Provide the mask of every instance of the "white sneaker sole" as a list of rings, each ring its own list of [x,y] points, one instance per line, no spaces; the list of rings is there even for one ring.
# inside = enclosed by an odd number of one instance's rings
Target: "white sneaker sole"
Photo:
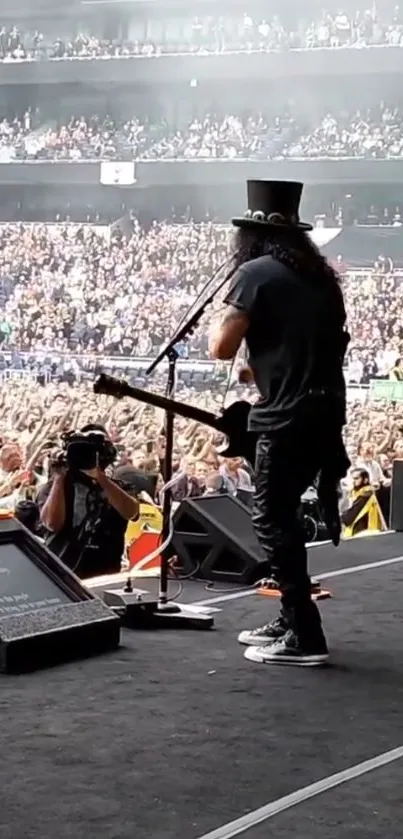
[[[299,656],[284,655],[283,657],[277,653],[271,653],[271,645],[265,646],[251,646],[246,649],[244,653],[245,658],[256,663],[267,664],[275,664],[286,665],[288,664],[296,666],[306,667],[319,666],[326,664],[329,658],[329,654],[322,654],[307,656],[303,658]]]

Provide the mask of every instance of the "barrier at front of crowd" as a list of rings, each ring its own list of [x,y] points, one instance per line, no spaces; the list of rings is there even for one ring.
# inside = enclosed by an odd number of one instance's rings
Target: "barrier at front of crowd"
[[[389,402],[403,402],[403,381],[377,380],[371,380],[369,387],[369,395],[372,400],[381,400]]]
[[[151,362],[151,358],[128,356],[104,356],[87,354],[87,355],[71,353],[64,354],[45,346],[41,351],[30,351],[13,352],[1,349],[0,354],[5,362],[4,371],[0,369],[0,373],[8,370],[18,370],[36,365],[42,365],[46,362],[69,365],[73,363],[83,370],[101,367],[107,369],[138,370],[144,373]],[[194,372],[199,371],[204,374],[212,374],[223,365],[207,359],[178,360],[177,368],[179,372],[190,370]]]
[[[39,375],[41,378],[41,383],[45,386],[60,379],[60,376],[52,376],[49,370],[42,371],[29,369],[19,370],[8,369],[4,371],[0,371],[0,382],[6,382],[26,380],[37,380]],[[372,396],[369,385],[352,385],[347,387],[347,403],[361,403],[363,406],[366,402],[388,398],[384,396]],[[202,381],[198,382],[194,380],[190,383],[184,382],[179,375],[177,384],[191,387],[193,391],[202,393],[205,392],[206,384],[204,377]],[[79,383],[84,380],[92,380],[93,376],[88,374],[84,377],[79,375],[75,376],[75,380]],[[145,378],[141,382],[141,386],[147,389],[149,386]],[[213,391],[219,396],[218,383],[216,381],[216,386]],[[209,378],[208,385],[209,389],[213,390],[212,383]],[[234,394],[231,388],[227,393]],[[402,397],[395,401],[403,401]],[[225,383],[224,390],[228,386]]]

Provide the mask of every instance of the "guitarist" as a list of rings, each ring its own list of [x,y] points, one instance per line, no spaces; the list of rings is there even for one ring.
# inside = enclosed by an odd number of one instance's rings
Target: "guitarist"
[[[341,528],[338,510],[338,484],[350,465],[341,439],[345,419],[346,395],[342,366],[349,337],[345,327],[346,315],[338,277],[306,234],[313,227],[298,220],[302,183],[249,180],[247,187],[249,208],[243,217],[234,218],[237,271],[232,278],[226,299],[226,307],[210,338],[210,350],[213,358],[227,360],[234,358],[242,342],[246,343],[249,366],[242,374],[243,380],[254,380],[260,396],[250,411],[249,430],[258,435],[255,469],[254,527],[267,561],[264,572],[278,583],[281,595],[281,611],[278,619],[259,629],[241,632],[239,642],[248,646],[244,657],[257,662],[312,666],[326,663],[328,652],[319,612],[311,597],[311,583],[307,569],[307,553],[298,511],[302,494],[315,482],[324,517],[335,545],[339,542]]]

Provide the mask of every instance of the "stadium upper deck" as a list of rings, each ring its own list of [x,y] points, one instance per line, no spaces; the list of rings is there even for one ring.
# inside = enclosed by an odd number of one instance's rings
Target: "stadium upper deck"
[[[114,99],[117,90],[142,88],[147,91],[151,102],[158,97],[179,104],[184,90],[194,89],[194,96],[203,97],[205,87],[220,83],[222,99],[226,102],[226,90],[239,90],[240,101],[247,94],[251,108],[259,109],[257,83],[267,81],[272,87],[287,84],[296,97],[302,87],[323,98],[330,83],[345,91],[377,86],[380,99],[398,91],[403,70],[403,25],[392,2],[383,1],[381,9],[366,3],[344,15],[336,3],[327,3],[330,12],[324,14],[320,0],[310,0],[308,5],[289,0],[267,10],[267,2],[249,0],[245,13],[245,0],[222,0],[217,18],[217,5],[211,0],[203,0],[190,6],[182,0],[111,0],[75,0],[65,6],[45,0],[20,0],[3,0],[0,39],[0,83],[4,103],[24,101],[24,108],[39,90],[46,88],[49,98],[68,96],[72,103],[71,114],[79,114],[83,92]],[[84,185],[95,188],[102,184],[119,188],[193,186],[206,190],[221,185],[239,184],[251,177],[302,179],[308,184],[344,184],[347,193],[350,186],[360,184],[396,185],[403,182],[403,160],[396,156],[392,159],[354,158],[347,156],[336,159],[302,157],[282,160],[218,159],[203,160],[133,159],[63,161],[57,160],[4,161],[0,168],[0,182],[6,186],[79,188]],[[16,50],[10,52],[7,39],[14,23],[18,26]]]

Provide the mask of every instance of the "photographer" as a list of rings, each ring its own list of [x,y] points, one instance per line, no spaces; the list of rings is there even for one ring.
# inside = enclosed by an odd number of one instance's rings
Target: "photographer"
[[[79,432],[72,432],[65,436],[63,452],[51,463],[51,480],[39,491],[37,499],[42,524],[46,530],[46,544],[69,567],[82,578],[120,572],[124,546],[124,536],[128,521],[137,519],[139,512],[139,504],[124,484],[108,477],[105,470],[111,466],[116,456],[116,451],[102,426],[87,425]]]

